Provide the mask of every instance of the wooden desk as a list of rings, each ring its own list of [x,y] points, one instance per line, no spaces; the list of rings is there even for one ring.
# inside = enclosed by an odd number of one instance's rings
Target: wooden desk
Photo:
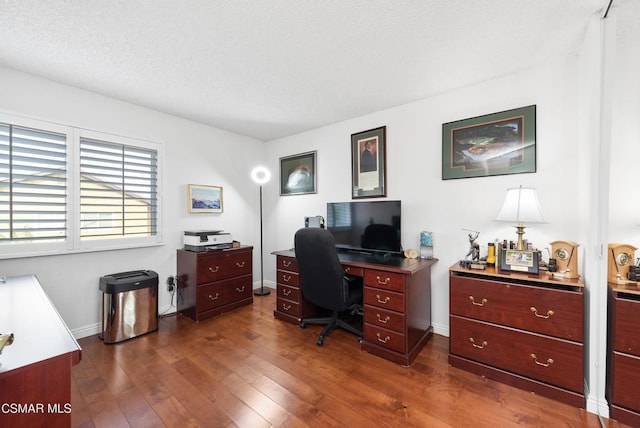
[[[81,349],[34,275],[26,275],[7,278],[4,282],[0,280],[0,331],[4,334],[13,333],[15,337],[12,345],[5,347],[0,357],[0,420],[0,426],[47,427],[68,427],[71,423],[71,367],[81,360]]]
[[[364,279],[364,295],[363,299],[364,319],[364,336],[361,346],[363,350],[406,366],[410,365],[434,331],[431,322],[431,266],[438,260],[408,259],[400,257],[386,257],[340,252],[339,258],[347,273]],[[318,309],[303,299],[300,287],[300,280],[294,250],[274,251],[277,261],[277,298],[274,316],[281,320],[298,324],[301,319],[316,316]]]

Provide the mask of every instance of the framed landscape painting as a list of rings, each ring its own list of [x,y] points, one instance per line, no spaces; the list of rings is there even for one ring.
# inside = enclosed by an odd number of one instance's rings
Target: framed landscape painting
[[[529,106],[443,124],[442,147],[442,180],[451,179],[536,172],[536,105]]]
[[[188,209],[189,213],[222,213],[223,211],[222,187],[216,186],[188,184]]]

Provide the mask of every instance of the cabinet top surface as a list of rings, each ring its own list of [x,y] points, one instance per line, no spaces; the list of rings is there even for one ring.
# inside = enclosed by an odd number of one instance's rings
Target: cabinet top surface
[[[402,257],[373,255],[347,252],[338,252],[338,256],[340,261],[343,265],[373,269],[377,268],[381,270],[406,274],[412,274],[421,270],[429,267],[436,263],[439,259],[410,259]],[[289,249],[287,250],[275,251],[271,253],[272,255],[290,257],[295,258],[295,249]]]
[[[554,285],[570,286],[575,287],[584,287],[584,283],[579,279],[572,279],[557,277],[553,276],[551,273],[543,272],[537,275],[525,273],[517,272],[502,271],[493,267],[488,267],[484,270],[478,270],[463,268],[457,263],[449,268],[450,274],[463,274],[466,276],[472,276],[485,279],[506,279]]]
[[[70,353],[77,353],[79,359],[80,347],[44,291],[35,275],[23,275],[25,276],[7,277],[5,282],[0,282],[0,334],[14,334],[13,344],[4,348],[0,357],[0,378],[5,373],[51,358]]]
[[[191,254],[200,255],[223,254],[223,253],[237,251],[251,251],[253,248],[253,246],[241,245],[241,246],[233,248],[220,249],[204,251],[194,251],[186,250],[182,248],[178,249],[177,251]]]
[[[623,283],[608,282],[608,284],[611,289],[616,292],[623,293],[631,294],[640,295],[640,283],[638,282],[627,281]]]

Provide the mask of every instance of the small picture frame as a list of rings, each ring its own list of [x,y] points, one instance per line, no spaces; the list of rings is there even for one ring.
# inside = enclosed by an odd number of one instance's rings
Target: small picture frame
[[[317,192],[316,185],[316,151],[313,151],[280,158],[280,196],[291,195],[312,194]]]
[[[539,253],[536,251],[528,251],[508,249],[501,251],[500,269],[504,271],[520,272],[539,275]]]
[[[379,197],[386,197],[386,126],[373,129],[353,134],[351,136],[352,178],[352,199]]]
[[[188,184],[188,213],[223,213],[223,189],[219,186]]]

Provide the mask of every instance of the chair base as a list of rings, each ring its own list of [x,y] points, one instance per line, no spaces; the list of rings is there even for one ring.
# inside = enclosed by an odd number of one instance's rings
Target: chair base
[[[307,324],[315,324],[326,325],[318,337],[316,343],[318,346],[322,346],[325,337],[333,330],[338,327],[343,329],[358,336],[359,343],[363,341],[363,332],[345,321],[339,318],[337,311],[334,311],[331,317],[313,318],[302,319],[299,325],[301,328],[305,328]]]

